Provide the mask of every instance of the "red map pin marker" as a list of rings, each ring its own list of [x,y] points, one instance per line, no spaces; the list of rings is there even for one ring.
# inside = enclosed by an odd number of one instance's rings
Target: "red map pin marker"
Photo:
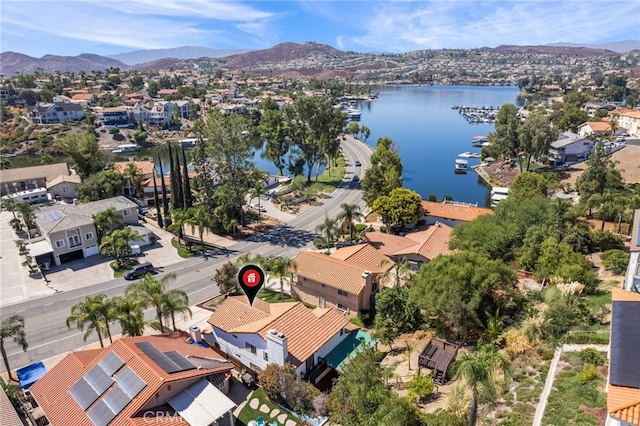
[[[264,285],[265,279],[265,275],[261,268],[256,265],[248,264],[241,268],[238,274],[238,283],[248,298],[250,304],[252,307],[255,298]]]

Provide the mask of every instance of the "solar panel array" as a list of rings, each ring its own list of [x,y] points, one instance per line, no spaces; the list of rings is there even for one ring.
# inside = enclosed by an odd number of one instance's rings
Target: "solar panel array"
[[[610,370],[610,384],[635,388],[640,388],[640,363],[638,363],[637,357],[640,352],[640,333],[638,333],[638,324],[640,324],[640,309],[637,302],[627,301],[614,301],[612,305]]]
[[[106,426],[146,387],[146,383],[115,353],[110,352],[101,359],[98,364],[91,369],[72,386],[69,391],[76,401],[84,410],[95,426]],[[118,371],[120,372],[112,378],[112,375]],[[102,399],[98,400],[103,395]]]
[[[62,218],[63,217],[62,213],[58,211],[53,211],[55,212],[48,213],[46,217],[52,222],[56,221]]]
[[[177,352],[173,351],[165,353],[160,352],[155,346],[148,342],[140,342],[135,344],[140,349],[151,359],[163,369],[166,373],[173,373],[194,369],[197,368],[185,358]]]

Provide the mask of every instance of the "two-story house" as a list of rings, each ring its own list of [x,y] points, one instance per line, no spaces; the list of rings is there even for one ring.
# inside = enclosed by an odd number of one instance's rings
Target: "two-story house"
[[[224,353],[231,359],[255,373],[262,371],[268,364],[275,363],[282,366],[288,363],[294,366],[298,375],[302,377],[313,370],[317,363],[346,338],[349,332],[357,329],[335,310],[322,308],[310,309],[300,302],[294,302],[270,304],[259,299],[254,300],[253,306],[248,305],[247,296],[229,296],[209,318],[208,322],[212,327],[212,334],[203,334],[204,340],[217,350]]]
[[[428,201],[422,200],[421,203],[424,214],[423,219],[426,225],[432,225],[439,223],[452,227],[464,222],[474,221],[477,217],[486,214],[493,214],[493,210],[487,208],[479,207],[465,203],[460,203],[448,201],[438,202]]]
[[[103,125],[111,126],[126,125],[130,123],[132,115],[127,107],[123,106],[116,106],[118,107],[96,108],[94,110],[99,122]]]
[[[618,124],[620,128],[624,128],[629,135],[640,136],[640,110],[634,109],[623,109],[616,112],[618,119]]]
[[[54,426],[158,425],[172,424],[197,426],[204,425],[235,424],[233,412],[237,405],[225,395],[228,391],[233,364],[216,356],[213,350],[186,342],[188,335],[180,332],[164,335],[129,337],[122,337],[106,348],[76,351],[67,355],[44,376],[30,387],[30,394],[45,415],[42,423]]]
[[[553,166],[559,166],[576,163],[587,159],[593,148],[595,143],[591,140],[571,132],[562,132],[557,140],[552,142],[550,151],[552,163]]]
[[[54,163],[45,165],[15,168],[0,170],[0,196],[10,195],[32,190],[41,189],[46,189],[47,184],[60,176],[70,176],[68,164],[64,163]]]
[[[99,253],[99,241],[93,217],[96,214],[106,210],[112,208],[122,215],[124,225],[133,226],[142,234],[142,229],[138,229],[137,205],[123,196],[111,198],[78,205],[58,205],[52,208],[42,209],[36,213],[35,223],[40,234],[44,239],[32,252],[37,263],[48,263],[57,265],[74,260],[88,257]],[[147,234],[145,244],[149,243]]]
[[[34,106],[27,109],[29,119],[35,124],[47,124],[60,122],[75,121],[81,120],[85,117],[85,113],[81,106],[73,103],[43,103],[41,102]]]
[[[307,303],[324,308],[332,308],[348,316],[355,316],[360,310],[370,310],[375,304],[375,294],[380,288],[384,275],[393,268],[394,264],[393,260],[366,243],[336,250],[331,256],[311,251],[300,251],[293,259],[297,267],[290,269],[292,296]]]

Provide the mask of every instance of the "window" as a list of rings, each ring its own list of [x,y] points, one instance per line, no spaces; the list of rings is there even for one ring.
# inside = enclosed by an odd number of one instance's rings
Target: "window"
[[[342,312],[348,313],[349,312],[349,308],[346,306],[339,303],[337,305],[338,310]]]
[[[59,248],[64,247],[65,243],[64,245],[64,240],[57,240],[55,243],[56,248]]]
[[[127,209],[123,211],[123,215],[126,216],[127,216],[131,215],[131,210],[129,209]]]
[[[85,239],[88,240],[94,239],[92,238],[94,237],[92,232],[87,232],[85,235]]]
[[[69,230],[66,232],[69,245],[70,248],[81,246],[82,244],[79,233],[77,229],[73,229],[75,230]]]
[[[264,361],[267,361],[268,363],[268,354],[265,350],[263,353],[263,357]]]
[[[257,352],[257,350],[255,346],[249,343],[245,343],[245,349],[253,354],[256,354]]]
[[[349,293],[343,290],[338,289],[338,294],[342,296],[348,296],[349,294]]]

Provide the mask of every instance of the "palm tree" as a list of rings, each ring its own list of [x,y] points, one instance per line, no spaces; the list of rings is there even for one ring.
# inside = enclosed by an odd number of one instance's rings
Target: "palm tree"
[[[101,254],[113,257],[116,261],[117,266],[122,266],[131,255],[131,248],[128,243],[131,241],[142,241],[142,239],[137,231],[133,230],[128,227],[122,229],[113,231],[103,237],[99,249]]]
[[[191,226],[192,234],[197,226],[201,245],[204,245],[203,238],[204,231],[211,229],[211,214],[206,205],[201,204],[197,206],[189,208],[187,211],[187,217],[184,223]]]
[[[144,328],[147,322],[144,319],[143,303],[135,298],[117,297],[112,298],[114,316],[120,324],[123,335],[130,336],[140,336],[144,333]]]
[[[111,308],[111,303],[106,298],[105,294],[101,293],[93,297],[87,296],[83,302],[76,302],[71,308],[71,314],[67,317],[66,322],[69,329],[71,328],[71,323],[75,323],[77,328],[81,331],[85,331],[85,327],[87,328],[83,338],[85,343],[92,331],[96,331],[102,348],[104,348],[102,333],[105,332],[111,338],[109,323],[112,319]]]
[[[472,393],[472,401],[469,422],[470,426],[475,426],[477,414],[478,396],[481,391],[491,400],[495,400],[500,390],[500,382],[498,378],[501,372],[506,379],[510,373],[510,368],[508,360],[506,356],[498,351],[492,346],[487,345],[482,347],[477,351],[472,353],[468,352],[458,355],[458,359],[452,364],[452,370],[456,376],[464,380],[467,387]]]
[[[335,234],[337,227],[337,223],[335,219],[332,219],[326,216],[324,222],[316,227],[316,231],[325,236],[327,247],[331,244],[331,241]]]
[[[184,225],[188,219],[187,212],[181,209],[171,209],[172,221],[171,225],[167,226],[167,231],[174,233],[178,238],[178,242],[181,243],[184,233]]]
[[[156,311],[156,317],[160,326],[161,332],[164,332],[163,318],[166,318],[166,297],[174,298],[181,297],[188,301],[188,297],[184,291],[178,289],[166,291],[167,284],[176,279],[175,273],[170,273],[158,280],[150,274],[146,274],[138,283],[128,287],[125,294],[128,297],[132,297],[140,301],[143,309],[151,305]]]
[[[285,257],[277,257],[267,261],[266,270],[272,275],[279,279],[280,287],[281,299],[284,303],[284,281],[289,274],[291,270],[297,271],[297,264],[293,259]]]
[[[189,306],[187,294],[179,290],[170,290],[169,292],[165,293],[163,302],[164,306],[163,310],[166,319],[171,318],[173,330],[178,332],[175,322],[175,318],[176,314],[183,314],[183,317],[186,321],[187,317],[192,318],[192,312]]]
[[[0,351],[10,380],[15,380],[12,375],[7,355],[5,350],[4,343],[5,339],[13,338],[14,342],[20,346],[25,353],[28,348],[24,328],[25,321],[23,315],[12,315],[0,323]]]
[[[349,233],[350,241],[354,240],[353,239],[353,222],[361,219],[365,216],[360,212],[360,207],[356,204],[352,204],[343,203],[341,206],[342,210],[337,217],[337,219],[342,221],[342,228],[346,222],[349,227]]]
[[[262,183],[262,181],[258,181],[250,190],[250,194],[252,198],[257,197],[258,201],[258,215],[260,219],[261,217],[261,196],[266,193],[266,189]]]
[[[141,188],[140,184],[143,176],[137,166],[133,163],[129,163],[126,167],[122,173],[122,176],[129,181],[129,196],[138,196],[141,192]],[[133,189],[134,193],[132,194],[130,189]]]
[[[393,277],[394,281],[394,286],[398,286],[401,281],[405,281],[408,279],[411,272],[411,266],[406,256],[403,256],[401,260],[397,262],[394,262],[393,268],[383,274],[380,281],[381,283],[385,282],[389,280]],[[390,262],[386,259],[384,259],[380,262],[380,266],[383,267]]]
[[[33,214],[40,209],[36,206],[24,201],[16,203],[15,209],[18,213],[23,221],[28,231],[34,227],[34,223]]]
[[[97,230],[99,239],[103,236],[113,231],[122,227],[124,223],[124,219],[121,213],[120,213],[114,208],[109,208],[92,216]]]
[[[15,212],[17,203],[15,198],[10,197],[6,198],[2,197],[4,198],[0,198],[0,204],[2,209],[11,212],[13,216],[13,219],[17,219]]]

